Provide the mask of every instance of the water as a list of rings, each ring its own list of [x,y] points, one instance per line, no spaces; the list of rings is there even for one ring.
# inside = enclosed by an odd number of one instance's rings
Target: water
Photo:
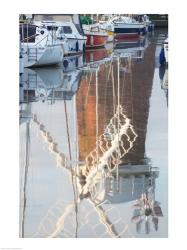
[[[58,67],[52,67],[32,69],[25,69],[20,78],[20,237],[131,237],[167,237],[168,226],[167,155],[167,83],[167,69],[159,68],[158,58],[162,42],[166,38],[166,33],[163,29],[143,40],[114,49],[110,43],[106,48],[93,51],[87,51],[86,55],[68,58]]]

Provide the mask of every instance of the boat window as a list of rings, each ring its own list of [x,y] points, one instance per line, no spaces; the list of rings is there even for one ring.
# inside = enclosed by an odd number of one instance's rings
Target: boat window
[[[59,35],[61,35],[65,32],[63,32],[63,28],[61,26],[58,31]]]
[[[72,30],[70,26],[63,26],[63,32],[66,34],[71,34],[72,32]]]
[[[47,26],[47,30],[49,31],[53,30],[57,30],[59,28],[56,26]]]

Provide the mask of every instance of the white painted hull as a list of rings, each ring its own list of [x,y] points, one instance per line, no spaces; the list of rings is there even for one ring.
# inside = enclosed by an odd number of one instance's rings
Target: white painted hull
[[[86,40],[87,39],[67,39],[67,41],[63,43],[64,53],[65,56],[79,54],[83,53],[84,51]],[[77,47],[77,43],[78,41],[78,45]]]
[[[39,66],[52,65],[59,64],[62,60],[64,55],[62,47],[62,45],[58,45],[42,47],[29,46],[27,51],[27,45],[25,45],[24,44],[23,49],[24,67],[32,67]]]

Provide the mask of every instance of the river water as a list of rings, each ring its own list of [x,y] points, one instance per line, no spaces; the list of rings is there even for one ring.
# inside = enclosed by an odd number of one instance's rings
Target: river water
[[[114,47],[110,44],[105,48],[86,52],[84,56],[66,58],[59,67],[52,67],[32,69],[25,69],[24,74],[20,75],[20,237],[54,237],[58,238],[71,237],[86,238],[125,237],[167,237],[168,231],[168,123],[168,108],[167,69],[159,67],[159,54],[162,43],[167,35],[165,30],[156,30],[154,34],[147,36],[139,41],[132,41],[122,46]]]

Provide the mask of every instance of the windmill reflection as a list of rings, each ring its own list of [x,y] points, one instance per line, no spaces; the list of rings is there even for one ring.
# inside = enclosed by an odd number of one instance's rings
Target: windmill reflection
[[[22,76],[20,97],[22,105],[34,101],[39,101],[52,104],[59,100],[63,101],[64,111],[64,121],[68,140],[66,153],[63,151],[57,139],[36,113],[32,114],[33,121],[40,131],[42,140],[48,145],[48,149],[56,159],[56,165],[61,168],[66,169],[70,176],[74,194],[74,198],[71,203],[60,202],[54,205],[43,218],[34,237],[78,237],[87,225],[95,237],[125,237],[128,230],[128,222],[123,220],[115,204],[134,202],[131,221],[136,224],[137,232],[141,232],[141,226],[144,222],[146,234],[150,232],[150,220],[157,231],[159,222],[158,217],[163,216],[159,202],[155,200],[156,179],[159,173],[158,169],[152,167],[151,161],[146,155],[145,145],[149,110],[149,100],[151,95],[154,65],[155,44],[145,46],[141,44],[140,49],[136,47],[136,52],[127,51],[125,47],[108,54],[105,50],[91,51],[86,55],[89,61],[86,66],[82,64],[82,59],[64,61],[61,68],[54,68],[29,70]],[[76,140],[75,147],[70,147],[70,142],[75,139],[70,137],[69,126],[70,121],[67,116],[66,101],[71,100],[73,96],[75,101],[73,105],[76,117],[75,129],[76,133]],[[78,151],[72,159],[73,150]],[[77,68],[79,61],[83,68]],[[98,218],[93,221],[92,216]],[[136,63],[136,59],[141,59]]]
[[[158,227],[158,217],[162,215],[161,209],[158,202],[154,199],[155,193],[155,180],[158,176],[158,169],[152,167],[151,161],[147,157],[145,151],[145,145],[147,125],[149,110],[149,101],[152,89],[152,82],[154,70],[154,60],[149,60],[154,57],[155,49],[155,45],[151,44],[146,49],[141,47],[143,61],[136,65],[133,58],[124,48],[123,52],[119,50],[113,54],[112,58],[108,63],[105,59],[102,63],[95,64],[92,68],[92,73],[88,72],[87,77],[83,79],[77,96],[79,141],[79,156],[81,161],[85,160],[85,164],[79,167],[80,183],[82,187],[81,196],[82,199],[90,197],[98,204],[105,202],[113,204],[138,200],[142,207],[140,211],[136,209],[134,213],[141,212],[141,219],[136,223],[137,231],[140,231],[140,225],[145,219],[146,231],[149,234],[149,217],[151,217],[156,230]],[[86,97],[86,102],[81,99],[81,95]],[[136,222],[136,216],[134,215],[132,222]],[[150,72],[143,75],[139,78],[142,72]],[[95,141],[95,148],[92,147]]]

